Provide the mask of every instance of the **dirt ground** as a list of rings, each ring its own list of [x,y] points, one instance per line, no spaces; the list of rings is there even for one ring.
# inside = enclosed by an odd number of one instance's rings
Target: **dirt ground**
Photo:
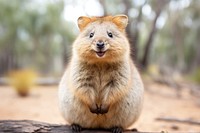
[[[189,92],[186,88],[180,91],[180,96],[182,97],[177,97],[177,93],[175,89],[171,88],[161,85],[151,83],[146,85],[144,107],[141,116],[137,122],[135,123],[134,128],[136,128],[140,131],[154,131],[158,132],[163,131],[175,131],[200,132],[200,125],[194,125],[175,122],[171,122],[159,121],[156,120],[157,117],[170,117],[182,119],[192,119],[196,121],[200,121],[200,99],[196,97],[191,96]],[[36,87],[32,91],[29,97],[22,98],[17,95],[12,87],[6,86],[0,86],[0,119],[3,120],[11,119],[14,120],[21,120],[28,119],[40,121],[57,124],[66,124],[60,113],[58,109],[57,86],[53,86],[49,87],[41,86]]]

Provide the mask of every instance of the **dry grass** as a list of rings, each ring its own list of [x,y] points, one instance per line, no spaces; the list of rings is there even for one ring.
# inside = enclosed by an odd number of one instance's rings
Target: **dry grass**
[[[30,70],[16,70],[18,71],[14,71],[10,72],[8,77],[10,78],[10,83],[12,87],[13,85],[13,87],[20,96],[27,96],[32,88],[35,82],[37,76],[35,75],[37,75],[34,71]]]

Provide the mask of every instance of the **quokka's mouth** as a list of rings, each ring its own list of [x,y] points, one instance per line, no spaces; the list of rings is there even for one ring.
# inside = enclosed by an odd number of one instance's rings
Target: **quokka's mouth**
[[[103,57],[105,53],[105,51],[98,51],[100,52],[96,52],[97,56],[99,57]]]

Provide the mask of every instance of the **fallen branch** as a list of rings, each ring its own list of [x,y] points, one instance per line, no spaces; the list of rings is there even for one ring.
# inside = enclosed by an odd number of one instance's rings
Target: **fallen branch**
[[[158,117],[160,118],[156,118],[156,120],[163,121],[172,122],[176,122],[188,124],[199,125],[200,125],[200,121],[196,121],[189,119],[181,119],[169,117]]]
[[[59,79],[51,77],[41,77],[37,78],[37,80],[35,82],[36,85],[41,85],[45,86],[54,85],[58,85],[59,81]],[[5,78],[0,78],[0,85],[9,85],[10,84],[10,80],[11,79],[7,78],[3,77]]]
[[[157,83],[165,85],[176,89],[179,89],[183,87],[182,85],[178,83],[174,80],[172,79],[174,78],[162,77],[152,77],[153,81]]]
[[[35,133],[72,133],[72,131],[69,125],[62,125],[52,124],[41,122],[34,121],[30,120],[0,120],[0,133]],[[80,133],[95,133],[93,132],[100,133],[109,133],[111,132],[105,129],[82,129],[84,130]],[[140,132],[128,130],[123,133],[145,133],[143,132]],[[150,132],[145,132],[146,133],[152,133]],[[162,131],[161,133],[166,133]]]

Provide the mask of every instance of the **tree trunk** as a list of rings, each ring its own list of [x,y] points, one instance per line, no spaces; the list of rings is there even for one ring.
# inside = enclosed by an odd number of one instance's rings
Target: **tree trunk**
[[[138,51],[138,47],[139,33],[139,29],[138,27],[140,22],[142,18],[142,9],[146,3],[146,2],[145,0],[144,4],[139,7],[139,13],[136,20],[134,24],[135,28],[132,27],[133,20],[129,17],[130,21],[129,19],[129,23],[126,29],[127,29],[127,34],[130,42],[131,48],[131,56],[133,60],[137,63],[139,63],[137,56],[138,56],[137,51]],[[132,4],[130,0],[124,0],[123,2],[126,8],[125,7],[125,12],[124,12],[127,16],[129,11],[132,7]]]
[[[30,120],[0,120],[0,133],[72,133],[72,131],[69,125],[62,125],[52,124],[41,122],[34,121]],[[110,133],[110,130],[104,129],[83,129],[82,133]],[[141,132],[134,131],[128,130],[127,130],[123,133],[143,133]]]
[[[141,61],[141,64],[144,71],[147,68],[149,61],[150,49],[151,51],[152,44],[155,37],[156,31],[157,33],[156,24],[157,20],[165,6],[170,0],[156,0],[158,1],[153,1],[157,4],[153,6],[155,6],[155,11],[156,15],[153,22],[150,33],[149,32],[149,36],[146,43],[144,50],[144,55]]]
[[[104,0],[99,0],[100,5],[101,4],[103,8],[103,13],[104,11],[103,15],[105,16],[109,15],[108,14],[106,6],[106,1]]]
[[[152,47],[152,43],[154,39],[156,31],[157,31],[156,27],[156,23],[159,16],[161,12],[161,10],[158,11],[160,12],[157,12],[155,17],[153,23],[149,36],[146,43],[144,51],[144,55],[141,62],[142,68],[145,69],[147,68],[149,59],[150,49]]]
[[[129,39],[131,48],[131,56],[133,60],[136,60],[136,56],[137,52],[136,54],[137,49],[136,51],[135,41],[134,43],[135,40],[132,29],[132,23],[131,25],[132,21],[129,17],[129,24],[128,24],[126,29],[127,35]],[[128,15],[129,10],[132,8],[132,4],[130,0],[123,0],[122,2],[124,3],[125,7],[125,9],[124,14]]]
[[[143,5],[139,8],[139,14],[137,18],[136,22],[135,26],[136,24],[135,32],[131,34],[131,38],[133,38],[134,42],[132,45],[134,49],[134,55],[133,53],[132,57],[137,63],[139,63],[138,56],[138,47],[139,43],[138,45],[139,40],[138,42],[140,36],[139,25],[142,19],[142,14],[143,16],[142,11],[142,9],[146,3],[146,0]]]
[[[17,69],[19,67],[17,59],[17,54],[15,50],[15,48],[16,42],[15,44],[16,36],[14,32],[11,37],[11,40],[9,37],[8,41],[6,41],[3,47],[4,50],[1,51],[0,58],[0,76],[5,76],[6,73],[7,75],[9,71]]]
[[[196,46],[194,51],[197,51],[195,53],[195,57],[193,58],[193,62],[190,64],[192,64],[191,68],[192,66],[192,70],[199,69],[200,69],[200,51],[199,53],[200,49],[200,43],[199,45],[200,40],[199,35],[200,37],[200,30],[198,30],[196,34],[196,39],[197,37],[196,42]]]

